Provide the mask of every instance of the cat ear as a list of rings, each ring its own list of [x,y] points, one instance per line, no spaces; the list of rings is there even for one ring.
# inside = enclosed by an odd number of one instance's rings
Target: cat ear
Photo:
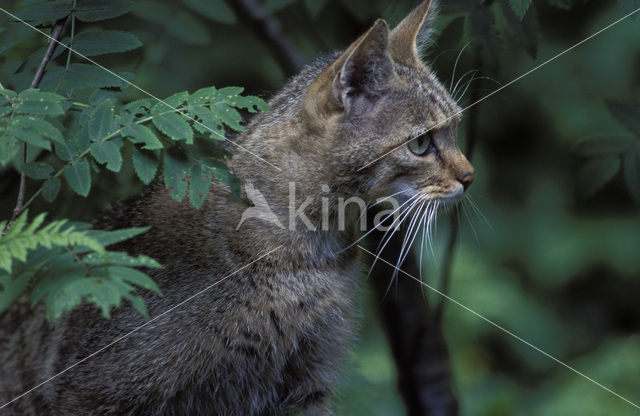
[[[425,0],[419,5],[396,26],[391,33],[389,39],[389,51],[392,58],[396,61],[408,66],[416,67],[421,65],[421,56],[424,45],[429,43],[429,36],[432,30],[432,22],[435,17],[434,5],[435,1],[429,0]]]
[[[382,92],[393,72],[393,64],[388,52],[388,44],[389,30],[385,20],[378,19],[371,28],[348,47],[328,68],[324,70],[311,86],[307,94],[305,105],[311,113],[323,118],[335,112],[350,111],[354,100],[359,98],[374,99]]]
[[[350,101],[355,97],[362,96],[374,98],[383,90],[394,69],[388,51],[388,41],[389,31],[386,22],[379,18],[371,28],[364,34],[344,61],[340,62],[341,66],[333,81],[333,95],[339,107],[349,111]]]

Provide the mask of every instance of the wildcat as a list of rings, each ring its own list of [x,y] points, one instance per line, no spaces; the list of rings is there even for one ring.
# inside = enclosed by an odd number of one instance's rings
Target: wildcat
[[[251,206],[245,201],[231,201],[228,189],[217,182],[201,210],[173,200],[161,185],[152,186],[136,199],[109,214],[97,224],[103,228],[150,226],[150,231],[133,240],[125,249],[155,257],[165,268],[151,273],[166,296],[146,296],[150,316],[157,318],[138,329],[145,321],[131,308],[120,308],[109,321],[87,306],[49,324],[41,311],[31,311],[24,299],[0,318],[0,397],[2,404],[108,345],[105,349],[5,407],[9,414],[254,415],[286,414],[325,415],[331,413],[331,398],[353,326],[355,297],[359,278],[359,249],[351,243],[357,239],[355,225],[338,231],[335,200],[357,196],[368,202],[379,196],[397,194],[406,200],[453,202],[461,196],[474,179],[473,169],[455,144],[460,110],[429,68],[420,61],[417,39],[429,30],[433,14],[430,0],[424,1],[391,32],[381,19],[344,51],[321,58],[298,74],[269,102],[273,110],[257,115],[236,142],[280,169],[274,170],[239,149],[229,163],[234,173],[258,190],[281,224],[243,215]],[[290,214],[291,183],[299,200],[311,199],[302,216]],[[328,196],[331,201],[329,227],[323,227],[321,200]],[[300,218],[307,227],[291,227]]]

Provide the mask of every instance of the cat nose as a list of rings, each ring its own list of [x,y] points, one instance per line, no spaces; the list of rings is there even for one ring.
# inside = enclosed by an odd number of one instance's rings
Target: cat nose
[[[465,172],[459,176],[458,177],[459,182],[463,185],[465,192],[473,182],[475,178],[475,173],[471,171],[472,172],[467,171],[469,172]]]

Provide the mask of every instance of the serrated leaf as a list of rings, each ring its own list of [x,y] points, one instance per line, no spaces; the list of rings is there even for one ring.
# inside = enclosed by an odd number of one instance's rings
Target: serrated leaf
[[[640,205],[640,143],[636,143],[635,146],[626,153],[623,158],[623,166],[625,181],[631,195],[636,202]]]
[[[163,170],[165,185],[170,191],[171,196],[177,201],[182,201],[186,194],[188,186],[188,182],[189,164],[187,160],[183,160],[167,152],[164,156],[164,170]]]
[[[112,53],[119,53],[133,50],[143,45],[136,36],[127,32],[108,30],[103,30],[97,31],[93,30],[79,33],[75,37],[73,43],[74,50],[86,56],[94,56]]]
[[[16,107],[16,112],[34,115],[46,115],[55,116],[64,114],[64,110],[58,101],[60,101],[65,98],[56,94],[30,89],[21,92],[18,97],[18,103]]]
[[[588,157],[616,156],[630,149],[636,141],[633,136],[627,135],[616,135],[600,136],[601,135],[580,142],[576,146],[575,153],[581,156]]]
[[[89,163],[84,159],[75,161],[68,165],[64,169],[64,174],[67,181],[71,188],[78,194],[85,197],[88,195],[91,187],[91,175]]]
[[[509,0],[509,3],[512,9],[517,16],[522,20],[527,12],[532,2],[532,0]]]
[[[130,125],[139,120],[149,115],[152,107],[153,107],[153,103],[151,99],[140,99],[124,105],[120,108],[121,124],[125,126]]]
[[[43,88],[53,86],[59,83],[61,78],[60,90],[69,93],[76,89],[89,87],[98,88],[121,88],[128,85],[126,81],[133,79],[133,74],[126,72],[117,73],[118,77],[94,65],[78,63],[70,64],[68,71],[65,72],[65,68],[53,66],[49,68],[41,84]]]
[[[100,253],[91,253],[83,257],[83,263],[90,265],[111,265],[131,267],[161,268],[161,266],[157,261],[145,255],[131,256],[127,253],[123,252],[111,252],[111,251],[104,254]]]
[[[61,187],[61,180],[58,178],[50,178],[45,181],[42,186],[42,196],[47,202],[52,203],[56,198],[58,194]]]
[[[20,149],[19,142],[12,138],[6,136],[6,133],[3,133],[0,137],[0,165],[4,166],[10,162],[18,153]]]
[[[161,149],[164,147],[161,141],[159,140],[154,132],[146,126],[139,124],[134,124],[129,126],[122,128],[121,133],[122,137],[128,137],[131,142],[138,144],[143,144],[142,149],[152,150]]]
[[[135,269],[127,267],[109,267],[109,274],[111,278],[116,278],[136,285],[140,287],[154,292],[159,295],[163,295],[160,289],[154,281],[144,273]]]
[[[526,14],[522,17],[518,17],[506,0],[501,1],[503,15],[509,32],[518,44],[522,46],[533,59],[537,57],[539,37],[539,31],[540,33],[537,11],[535,4],[531,4]]]
[[[202,15],[212,20],[227,24],[232,24],[236,23],[236,18],[233,12],[223,0],[184,0],[185,4],[193,10]]]
[[[38,25],[44,22],[53,22],[68,16],[72,10],[72,4],[65,2],[47,2],[33,5],[15,13],[17,17],[34,25]]]
[[[580,178],[586,195],[591,196],[612,180],[620,168],[620,157],[604,157],[606,158],[601,158],[589,160],[581,169],[580,174]]]
[[[120,150],[122,143],[122,139],[113,139],[105,141],[93,143],[90,147],[91,154],[98,163],[105,164],[107,169],[114,172],[119,172],[122,166],[123,159]]]
[[[165,99],[161,101],[156,103],[151,109],[151,114],[153,115],[164,114],[168,112],[173,112],[179,107],[189,100],[189,95],[187,91],[183,91],[174,94]]]
[[[640,102],[626,102],[610,100],[606,102],[610,112],[613,116],[617,120],[629,130],[640,138]]]
[[[89,121],[89,136],[92,141],[96,141],[104,139],[113,132],[114,103],[109,100],[103,100],[96,108],[94,112],[93,112]]]
[[[205,168],[199,163],[191,166],[190,177],[190,200],[193,206],[197,209],[201,207],[207,196],[210,188],[212,178],[209,170]]]
[[[193,131],[189,123],[185,120],[183,116],[173,112],[160,114],[153,117],[153,124],[163,133],[172,139],[177,141],[184,140],[189,144],[193,144]]]
[[[86,22],[92,22],[110,19],[123,15],[133,10],[135,6],[134,2],[125,0],[111,0],[107,1],[101,0],[84,0],[79,2],[77,10],[75,15],[78,20]]]
[[[155,178],[158,166],[158,162],[155,155],[151,152],[147,152],[134,148],[133,155],[132,155],[134,170],[142,182],[147,185]]]
[[[226,140],[222,126],[222,121],[218,118],[217,112],[205,107],[198,107],[191,109],[191,115],[199,122],[193,123],[193,128],[203,134],[210,133],[210,137],[217,140]]]
[[[25,142],[33,146],[39,147],[47,150],[51,150],[51,143],[40,135],[37,131],[23,125],[14,123],[7,130],[8,135]]]
[[[58,143],[63,143],[64,141],[62,133],[55,127],[47,121],[40,118],[35,117],[31,116],[14,116],[13,120],[14,124],[22,124],[36,131],[41,135],[49,138]]]
[[[97,241],[104,246],[107,247],[132,238],[141,234],[148,231],[149,227],[140,227],[136,228],[121,229],[112,231],[96,230],[89,230],[86,235]]]
[[[47,179],[53,172],[53,167],[47,163],[41,162],[31,162],[23,165],[21,170],[29,177],[33,179],[40,180]]]

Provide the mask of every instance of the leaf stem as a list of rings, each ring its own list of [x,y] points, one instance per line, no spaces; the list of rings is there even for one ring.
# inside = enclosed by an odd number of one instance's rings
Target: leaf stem
[[[61,36],[66,19],[67,18],[57,21],[52,32],[52,38],[50,42],[43,58],[30,85],[31,90],[32,89],[38,88],[46,70],[47,65],[51,59]],[[7,227],[8,229],[24,208],[24,204],[26,184],[26,176],[24,172],[21,172],[18,194],[16,205],[13,211],[13,215]],[[26,163],[27,152],[26,151],[26,143],[23,142],[21,146],[21,160],[23,164]]]

